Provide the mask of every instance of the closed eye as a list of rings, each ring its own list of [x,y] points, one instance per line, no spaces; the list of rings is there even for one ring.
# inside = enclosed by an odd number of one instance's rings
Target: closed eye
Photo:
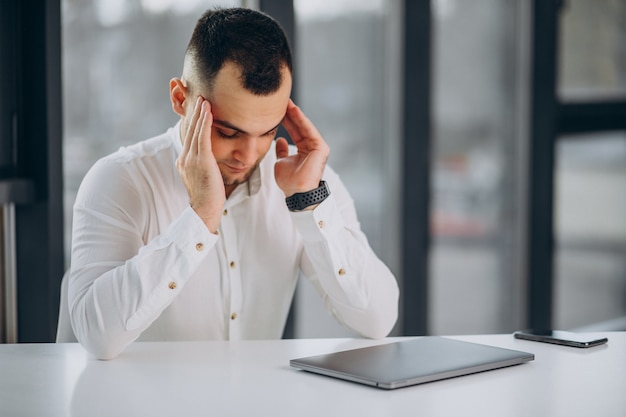
[[[264,134],[264,136],[268,136],[273,138],[276,135],[278,128],[274,128],[276,129],[273,129]]]
[[[240,132],[236,131],[233,132],[235,133],[229,134],[228,134],[220,129],[216,129],[219,136],[223,138],[231,139],[235,138],[239,136]]]

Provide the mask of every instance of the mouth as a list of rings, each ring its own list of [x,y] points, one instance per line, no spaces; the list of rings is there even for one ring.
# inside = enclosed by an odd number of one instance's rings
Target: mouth
[[[244,166],[233,166],[228,164],[224,164],[224,165],[231,173],[235,174],[239,174],[244,173],[248,171],[248,168]]]

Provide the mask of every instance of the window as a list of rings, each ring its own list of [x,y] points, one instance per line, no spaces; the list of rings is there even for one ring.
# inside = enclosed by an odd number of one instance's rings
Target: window
[[[561,137],[557,149],[557,160],[555,214],[556,235],[555,268],[555,304],[554,311],[556,328],[575,328],[598,325],[611,327],[610,321],[626,316],[626,262],[624,258],[626,251],[626,225],[623,220],[626,202],[626,132],[607,132],[590,135]]]
[[[567,101],[594,100],[619,97],[626,98],[626,52],[624,46],[626,42],[626,3],[622,1],[598,0],[568,0],[564,5],[561,14],[559,69],[559,95]]]
[[[432,237],[429,285],[430,289],[429,330],[434,334],[490,333],[508,332],[521,325],[523,318],[522,263],[523,243],[521,239],[524,216],[525,118],[524,92],[527,88],[524,58],[527,22],[523,2],[478,0],[472,1],[438,0],[433,3],[433,142],[431,222]]]

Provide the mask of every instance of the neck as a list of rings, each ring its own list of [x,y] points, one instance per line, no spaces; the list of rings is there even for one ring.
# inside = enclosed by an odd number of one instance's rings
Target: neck
[[[234,185],[226,186],[225,184],[225,196],[228,200],[229,197],[237,186],[238,185]]]

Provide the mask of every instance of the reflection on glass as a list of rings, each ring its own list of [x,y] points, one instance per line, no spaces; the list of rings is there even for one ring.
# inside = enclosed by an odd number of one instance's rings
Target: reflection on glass
[[[520,289],[521,269],[521,225],[524,205],[521,196],[524,160],[522,143],[520,94],[526,87],[520,48],[521,29],[529,27],[526,21],[520,24],[523,9],[520,2],[479,0],[469,2],[457,0],[438,0],[433,3],[433,79],[433,173],[431,215],[432,239],[430,281],[430,332],[436,334],[486,333],[509,332],[521,325]]]
[[[168,84],[171,78],[180,76],[184,52],[196,21],[205,10],[218,4],[224,6],[239,6],[239,0],[88,0],[80,1],[62,0],[64,135],[64,190],[66,257],[70,255],[71,223],[72,207],[79,184],[87,171],[97,159],[116,150],[121,146],[134,143],[164,131],[179,119],[170,108]]]
[[[621,317],[622,327],[626,326],[626,262],[623,257],[626,252],[626,223],[623,218],[626,208],[626,132],[607,132],[588,136],[566,137],[560,138],[557,149],[555,224],[557,244],[555,256],[555,323],[558,328],[577,328],[583,326],[599,326],[604,330]]]
[[[561,16],[559,70],[559,95],[566,100],[595,100],[615,97],[626,98],[626,2],[606,0],[569,0],[564,3]]]

